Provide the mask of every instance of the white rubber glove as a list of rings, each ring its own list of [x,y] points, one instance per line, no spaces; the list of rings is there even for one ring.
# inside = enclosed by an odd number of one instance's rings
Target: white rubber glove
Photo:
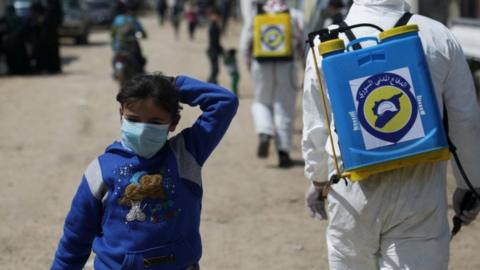
[[[464,189],[460,188],[457,188],[454,193],[453,198],[453,206],[455,213],[455,215],[461,219],[464,225],[468,225],[469,224],[475,220],[480,211],[480,201],[477,199],[473,208],[469,210],[460,211],[462,210],[460,210],[462,202],[466,194],[469,190]],[[480,188],[476,188],[477,193],[480,193]]]
[[[321,196],[322,188],[316,186],[312,183],[307,190],[305,194],[305,203],[310,215],[312,218],[316,218],[320,220],[324,220],[328,219],[325,208],[325,201]]]

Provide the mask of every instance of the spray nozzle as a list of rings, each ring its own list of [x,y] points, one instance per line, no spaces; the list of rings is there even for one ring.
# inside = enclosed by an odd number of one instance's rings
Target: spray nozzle
[[[460,212],[473,209],[476,205],[477,198],[476,198],[474,193],[470,191],[468,191],[463,198],[461,203],[460,206]],[[453,224],[453,226],[451,234],[451,238],[453,238],[460,230],[463,224],[463,222],[460,218],[459,216],[455,215],[452,220]]]
[[[338,38],[338,32],[336,31],[330,30],[326,28],[324,28],[319,30],[311,32],[308,34],[308,38],[307,42],[312,48],[314,45],[314,40],[317,35],[319,37],[321,42],[323,42],[334,39]]]

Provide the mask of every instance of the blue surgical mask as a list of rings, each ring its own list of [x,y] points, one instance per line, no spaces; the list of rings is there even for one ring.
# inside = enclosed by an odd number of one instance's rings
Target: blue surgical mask
[[[123,118],[121,127],[122,139],[122,143],[131,150],[138,154],[138,155],[148,159],[154,156],[164,145],[167,140],[169,124],[152,124],[139,122],[135,122],[129,121]]]

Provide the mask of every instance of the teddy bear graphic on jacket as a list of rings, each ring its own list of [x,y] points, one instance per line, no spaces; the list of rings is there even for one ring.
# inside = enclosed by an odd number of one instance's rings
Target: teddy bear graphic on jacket
[[[126,220],[130,222],[136,220],[141,222],[145,221],[146,217],[145,213],[143,213],[141,206],[142,201],[146,199],[156,199],[165,200],[166,196],[162,184],[163,177],[159,174],[146,174],[146,172],[139,172],[134,174],[130,180],[130,184],[125,188],[125,192],[123,197],[119,200],[119,204],[126,206],[131,206],[130,210],[126,216]]]

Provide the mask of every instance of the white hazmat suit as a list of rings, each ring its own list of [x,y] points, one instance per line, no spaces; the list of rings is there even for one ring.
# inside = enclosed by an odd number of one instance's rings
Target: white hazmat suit
[[[341,181],[333,186],[328,195],[326,213],[322,201],[317,199],[319,190],[312,185],[306,193],[306,203],[312,215],[321,218],[328,216],[327,239],[329,264],[331,269],[339,270],[344,269],[369,270],[378,269],[408,269],[439,270],[448,268],[449,246],[449,235],[446,193],[446,180],[447,162],[440,162],[432,164],[421,164],[377,174],[359,182],[348,181],[348,186]],[[414,14],[408,23],[419,25],[419,33],[427,59],[435,90],[440,112],[445,102],[449,121],[449,136],[457,147],[457,151],[464,167],[475,187],[480,187],[480,145],[477,141],[480,136],[480,110],[476,100],[472,78],[460,46],[445,26],[431,19]],[[324,117],[312,55],[308,54],[304,84],[304,123],[302,143],[302,149],[305,162],[305,176],[310,180],[316,182],[324,182],[335,172]],[[345,20],[348,25],[363,23],[372,23],[384,29],[391,29],[409,7],[403,0],[355,0]],[[371,36],[378,36],[378,31],[372,28],[363,27],[352,29],[356,37]],[[454,173],[458,187],[456,193],[468,189],[454,164]],[[316,50],[317,59],[321,65],[321,57]],[[472,213],[474,219],[478,211],[478,206]],[[347,43],[348,41],[344,35],[339,36]],[[458,209],[458,199],[453,206]],[[336,145],[336,154],[341,153]]]
[[[303,20],[301,14],[295,10],[290,10],[292,33],[292,40],[293,56],[293,60],[273,61],[258,61],[252,58],[253,27],[252,22],[248,22],[244,27],[241,39],[240,50],[245,61],[251,72],[252,76],[254,91],[254,101],[252,105],[252,111],[255,127],[257,134],[266,134],[276,138],[277,150],[289,153],[292,147],[292,139],[296,96],[298,87],[295,62],[296,58],[303,56]],[[271,13],[284,12],[287,8],[283,0],[270,0],[265,5],[272,8],[266,11]]]

